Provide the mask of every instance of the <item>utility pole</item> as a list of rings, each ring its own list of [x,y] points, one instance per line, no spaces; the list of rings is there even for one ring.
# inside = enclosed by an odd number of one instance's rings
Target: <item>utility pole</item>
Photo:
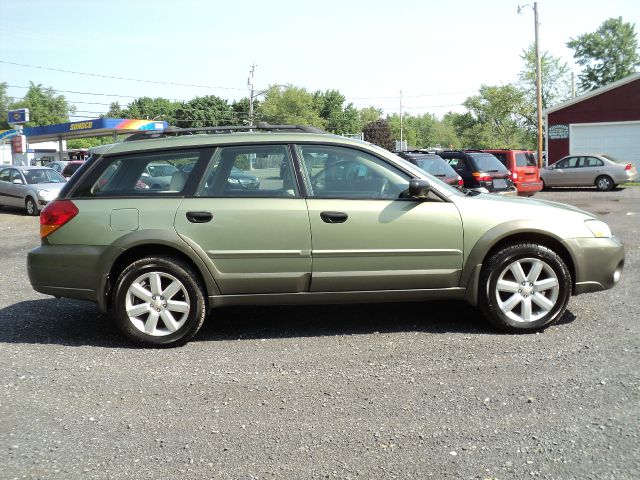
[[[534,12],[535,45],[536,67],[536,92],[537,114],[537,145],[538,167],[542,169],[543,163],[542,155],[543,149],[543,136],[542,113],[542,96],[541,73],[541,63],[539,43],[539,27],[537,1],[532,4],[518,5],[518,14],[522,14],[522,9],[527,6],[532,8]]]
[[[543,168],[543,163],[542,153],[543,151],[543,136],[542,113],[542,96],[541,73],[541,63],[539,43],[539,27],[537,2],[534,2],[534,6],[535,38],[536,60],[536,85],[537,107],[538,146],[537,150],[538,158],[538,168]]]
[[[249,97],[249,125],[253,127],[254,121],[254,73],[256,65],[254,60],[254,62],[251,66],[250,75],[247,81],[247,86],[248,84],[250,94]]]

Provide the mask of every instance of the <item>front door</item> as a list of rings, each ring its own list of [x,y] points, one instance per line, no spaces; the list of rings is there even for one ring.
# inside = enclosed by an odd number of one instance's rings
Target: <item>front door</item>
[[[426,201],[417,201],[399,197],[408,187],[410,176],[385,161],[366,152],[353,148],[316,145],[302,145],[297,148],[309,194],[307,200],[312,236],[312,249],[313,261],[311,291],[319,292],[445,288],[458,286],[462,265],[463,240],[461,219],[455,205],[435,197]]]

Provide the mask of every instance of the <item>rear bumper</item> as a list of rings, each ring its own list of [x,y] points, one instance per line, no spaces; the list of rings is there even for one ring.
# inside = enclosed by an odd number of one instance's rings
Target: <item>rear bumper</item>
[[[27,269],[30,282],[34,290],[44,294],[86,300],[98,303],[99,299],[99,293],[103,287],[104,281],[100,266],[106,247],[74,245],[44,245],[29,252],[27,259]]]
[[[573,295],[604,290],[612,288],[619,280],[624,267],[625,254],[623,245],[616,237],[611,238],[579,238],[566,240],[566,244],[572,252],[576,275]]]
[[[529,196],[542,190],[543,186],[542,180],[537,182],[527,182],[517,183],[516,186],[518,193],[518,195]]]

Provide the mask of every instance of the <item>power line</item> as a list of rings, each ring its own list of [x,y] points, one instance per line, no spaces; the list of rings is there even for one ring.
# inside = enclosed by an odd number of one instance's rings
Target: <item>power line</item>
[[[131,81],[145,83],[166,85],[201,88],[212,89],[232,90],[236,91],[245,90],[238,88],[226,87],[205,85],[191,84],[173,82],[169,82],[157,80],[138,79],[101,74],[74,71],[36,65],[23,64],[14,62],[5,61],[0,59],[0,63],[30,68],[80,75],[94,77],[103,78],[126,81]]]

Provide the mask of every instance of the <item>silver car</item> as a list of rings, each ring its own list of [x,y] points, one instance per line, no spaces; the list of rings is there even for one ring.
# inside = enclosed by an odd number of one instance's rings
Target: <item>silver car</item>
[[[39,215],[40,210],[48,203],[56,198],[62,188],[66,183],[66,179],[54,170],[46,167],[18,166],[8,166],[0,169],[0,205],[12,206],[26,208],[28,215]]]
[[[638,177],[637,167],[632,163],[619,161],[609,155],[599,154],[591,154],[589,155],[571,155],[563,158],[554,164],[540,170],[540,175],[545,188],[558,187],[595,186],[598,190],[607,191],[622,183],[635,181]]]

